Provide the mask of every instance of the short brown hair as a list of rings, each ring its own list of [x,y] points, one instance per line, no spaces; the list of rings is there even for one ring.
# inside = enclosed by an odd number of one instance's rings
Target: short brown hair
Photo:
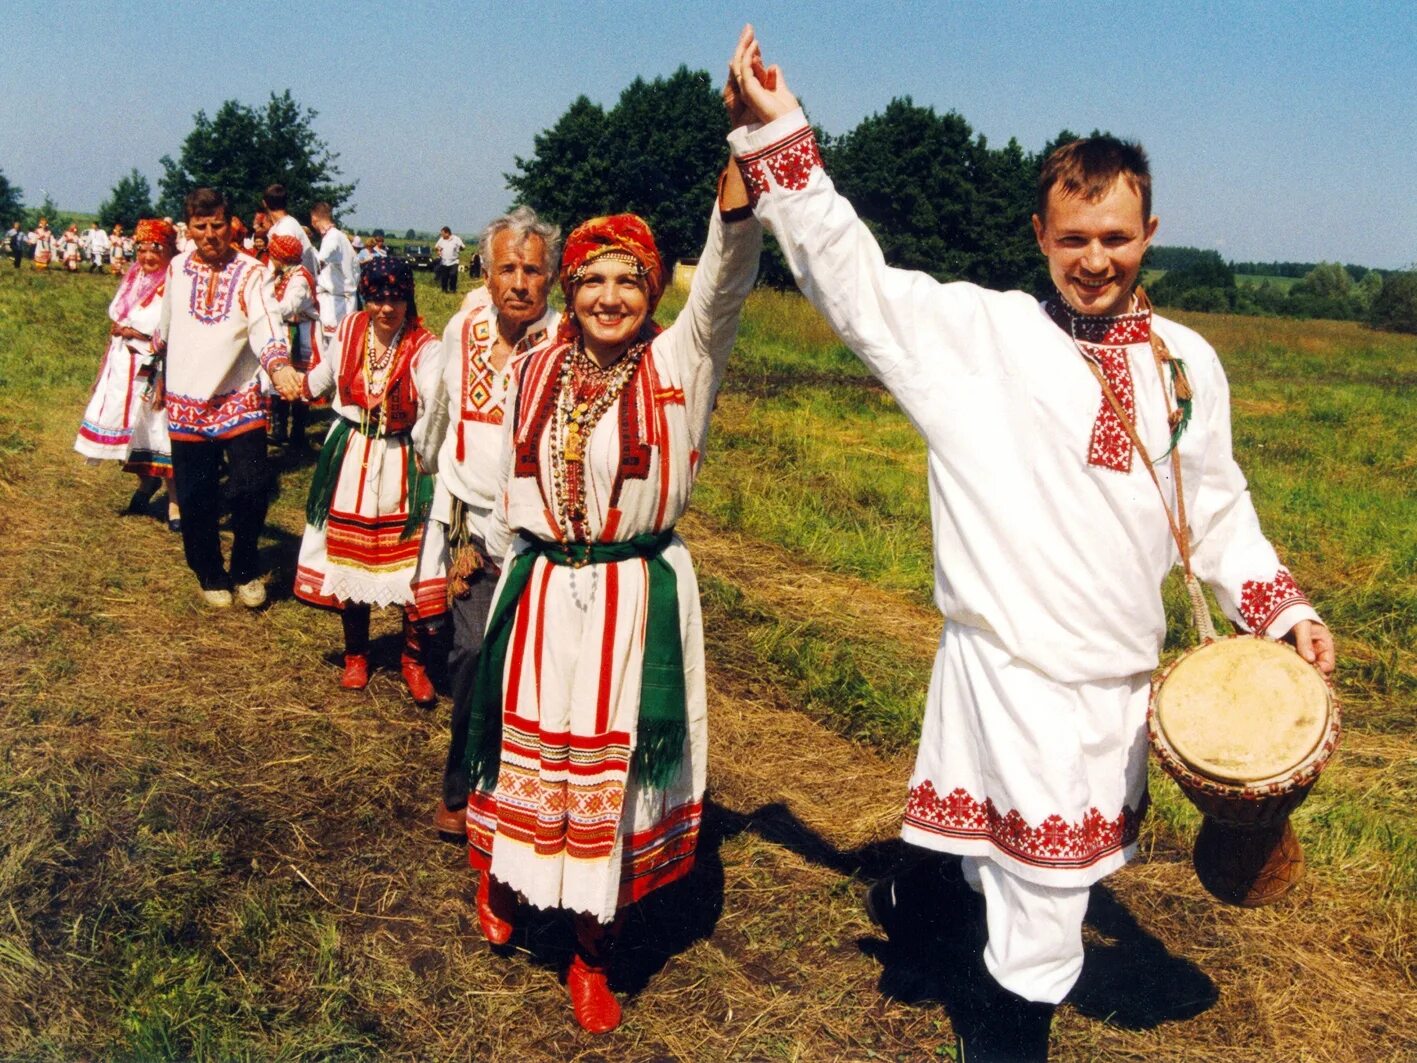
[[[285,186],[279,183],[275,183],[268,186],[263,193],[263,205],[268,210],[285,210],[287,206],[287,191]]]
[[[223,193],[218,190],[207,187],[197,187],[187,194],[184,201],[184,218],[189,222],[195,217],[213,216],[219,212],[225,216],[229,214],[227,201]]]
[[[1140,195],[1143,224],[1151,218],[1151,181],[1148,156],[1140,144],[1103,134],[1070,142],[1055,149],[1044,162],[1038,179],[1036,209],[1039,219],[1045,223],[1049,193],[1056,185],[1062,195],[1079,196],[1089,202],[1095,202],[1107,194],[1120,177]]]
[[[332,209],[330,203],[323,201],[317,201],[310,209],[311,216],[332,220]]]

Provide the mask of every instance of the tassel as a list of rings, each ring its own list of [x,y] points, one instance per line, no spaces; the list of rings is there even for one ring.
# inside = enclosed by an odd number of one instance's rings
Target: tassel
[[[681,765],[683,745],[686,737],[686,726],[683,719],[656,720],[648,721],[642,718],[638,727],[632,765],[640,782],[658,789],[664,789],[675,779]]]
[[[455,599],[465,599],[470,593],[470,578],[484,566],[482,554],[472,544],[466,544],[457,548],[449,567],[447,599],[450,607]]]

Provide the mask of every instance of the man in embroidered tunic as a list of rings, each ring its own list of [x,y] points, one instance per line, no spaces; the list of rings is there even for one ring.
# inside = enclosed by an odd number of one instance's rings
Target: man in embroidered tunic
[[[444,330],[440,384],[432,399],[428,431],[419,442],[426,465],[437,472],[435,495],[415,581],[415,604],[422,621],[452,611],[453,639],[449,660],[453,707],[451,743],[445,769],[442,799],[434,814],[434,826],[444,834],[464,836],[469,779],[463,761],[467,738],[467,707],[499,568],[496,560],[487,558],[485,537],[497,490],[502,427],[509,384],[526,357],[552,343],[561,315],[547,308],[548,283],[559,259],[559,229],[540,220],[531,208],[521,207],[487,225],[479,246],[488,265],[486,290],[475,289]]]
[[[200,582],[205,600],[214,607],[230,607],[233,583],[243,604],[254,607],[265,601],[256,548],[268,506],[267,415],[259,374],[263,368],[286,397],[298,394],[299,378],[290,365],[285,326],[269,296],[263,266],[233,248],[225,198],[213,189],[199,188],[188,195],[185,203],[188,232],[197,248],[177,256],[169,265],[155,347],[165,351],[167,412],[186,561]],[[218,532],[223,503],[219,482],[223,450],[229,462],[228,494],[234,538],[229,575],[223,562]]]
[[[1156,487],[1088,365],[1090,358],[1114,390],[1150,455],[1163,455],[1171,444],[1175,382],[1159,378],[1149,337],[1153,328],[1187,368],[1195,408],[1178,446],[1195,575],[1209,583],[1227,615],[1250,631],[1292,640],[1303,657],[1331,671],[1333,639],[1262,534],[1243,477],[1231,454],[1227,383],[1214,350],[1195,332],[1153,314],[1133,297],[1142,256],[1155,231],[1146,161],[1141,149],[1103,136],[1060,148],[1043,168],[1035,232],[1057,290],[1045,303],[1021,292],[997,292],[886,266],[876,241],[826,175],[813,134],[778,68],[765,69],[749,26],[730,67],[761,121],[729,135],[756,212],[776,237],[802,291],[888,389],[927,442],[938,605],[947,618],[936,659],[902,836],[913,844],[962,856],[965,880],[984,897],[987,938],[983,961],[996,984],[991,1024],[965,1039],[970,1058],[1045,1058],[1052,1008],[1074,985],[1083,963],[1081,928],[1090,886],[1132,856],[1146,803],[1145,704],[1166,628],[1159,586],[1179,558]],[[899,903],[888,883],[870,894],[873,909]],[[1165,492],[1175,495],[1168,464],[1154,466]]]

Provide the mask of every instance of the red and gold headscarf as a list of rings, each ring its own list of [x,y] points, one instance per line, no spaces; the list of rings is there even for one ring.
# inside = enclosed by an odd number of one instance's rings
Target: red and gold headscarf
[[[565,243],[559,279],[568,306],[559,331],[559,339],[568,340],[579,334],[579,326],[571,310],[574,291],[586,267],[598,259],[610,255],[637,265],[645,281],[649,306],[648,314],[651,319],[664,290],[664,268],[654,237],[647,223],[637,215],[624,213],[590,219],[572,231]]]
[[[288,234],[278,234],[268,240],[268,253],[272,259],[282,264],[289,264],[299,262],[302,257],[302,245],[297,238]]]
[[[163,219],[151,218],[145,218],[138,221],[134,230],[134,244],[153,243],[164,245],[174,254],[176,250],[176,231],[173,224]]]

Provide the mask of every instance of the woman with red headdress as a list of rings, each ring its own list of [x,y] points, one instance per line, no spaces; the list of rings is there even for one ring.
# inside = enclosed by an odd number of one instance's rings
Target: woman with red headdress
[[[470,864],[481,873],[476,904],[481,930],[493,945],[510,940],[518,895],[537,908],[570,910],[577,944],[566,979],[576,1019],[589,1032],[607,1032],[620,1022],[620,1005],[607,986],[606,963],[623,907],[684,876],[693,865],[703,809],[708,742],[701,607],[690,556],[673,528],[686,506],[704,453],[711,411],[737,332],[740,310],[756,276],[762,238],[736,171],[728,170],[686,303],[675,322],[662,332],[652,319],[666,276],[653,235],[644,221],[630,213],[592,219],[571,232],[559,275],[567,307],[557,344],[527,357],[508,406],[503,464],[504,506],[493,515],[488,554],[506,558],[469,706],[468,764],[474,787],[467,806]]]
[[[125,276],[109,308],[110,339],[75,442],[75,450],[94,463],[105,459],[122,461],[124,469],[139,476],[139,486],[130,500],[127,513],[142,514],[162,483],[172,478],[171,450],[162,400],[162,372],[152,349],[151,336],[158,323],[167,268],[176,251],[175,229],[170,223],[156,219],[142,219],[135,229],[136,261]],[[179,531],[178,510],[174,494],[169,490],[168,526]]]
[[[329,394],[336,417],[324,444],[310,490],[295,583],[295,595],[306,603],[340,610],[344,629],[345,663],[341,686],[358,690],[367,686],[370,607],[400,605],[404,613],[403,678],[416,704],[431,705],[437,696],[424,668],[425,633],[420,630],[412,587],[422,532],[432,500],[433,480],[418,464],[412,439],[441,370],[439,340],[417,316],[412,268],[402,260],[387,259],[366,270],[359,281],[366,308],[341,321],[334,346],[303,379],[301,393],[306,401]],[[274,248],[284,237],[272,235]]]
[[[302,246],[296,237],[280,234],[269,238],[258,232],[257,238],[266,242],[271,274],[272,298],[290,332],[291,365],[306,374],[319,363],[319,312],[315,279],[302,264]],[[289,444],[299,451],[306,447],[305,429],[308,404],[299,399],[288,401],[277,396],[272,403],[272,441],[279,444]]]

